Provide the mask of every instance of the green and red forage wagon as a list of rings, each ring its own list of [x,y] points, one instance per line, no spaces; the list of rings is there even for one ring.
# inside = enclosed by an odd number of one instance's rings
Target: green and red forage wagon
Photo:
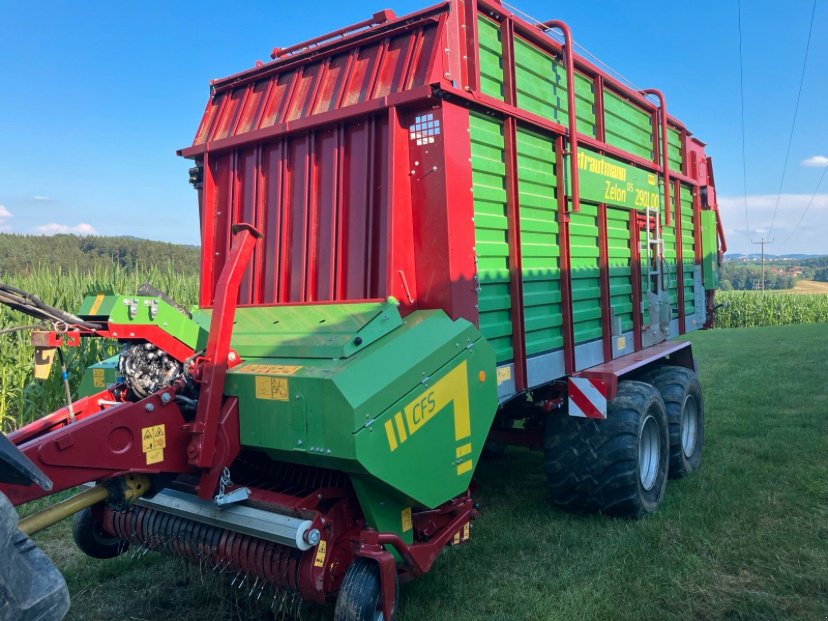
[[[121,354],[95,365],[83,377],[80,400],[8,435],[2,490],[15,505],[93,481],[69,507],[61,503],[20,523],[28,534],[78,510],[73,533],[82,550],[96,557],[113,557],[130,545],[167,552],[234,573],[258,588],[282,587],[318,603],[336,602],[334,617],[342,621],[393,617],[399,582],[427,572],[443,547],[467,541],[478,511],[468,489],[481,455],[515,444],[543,449],[552,500],[561,505],[636,518],[657,509],[669,477],[681,477],[699,468],[703,439],[703,403],[689,343],[673,338],[710,324],[723,240],[711,165],[703,144],[669,113],[659,91],[636,91],[575,53],[571,31],[562,22],[529,23],[493,0],[451,0],[400,18],[386,10],[363,22],[271,54],[273,60],[211,84],[210,98],[193,143],[179,153],[193,161],[190,178],[198,193],[202,247],[200,300],[195,308],[183,308],[150,286],[131,296],[92,290],[76,315],[57,315],[56,330],[33,336],[40,354],[94,335],[122,342]],[[24,296],[20,311],[57,312]],[[42,485],[23,485],[19,474],[40,472]]]

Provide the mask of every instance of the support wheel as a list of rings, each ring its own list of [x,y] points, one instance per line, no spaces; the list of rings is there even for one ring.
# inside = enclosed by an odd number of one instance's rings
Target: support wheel
[[[129,543],[105,533],[92,513],[92,509],[88,507],[77,513],[73,519],[72,532],[75,543],[82,552],[91,557],[99,559],[110,559],[118,556],[127,550]]]
[[[648,381],[658,389],[665,404],[669,427],[670,451],[669,477],[673,479],[683,478],[698,470],[700,466],[704,440],[704,404],[700,385],[696,373],[683,367],[665,366],[656,369],[648,374]]]
[[[560,506],[578,510],[595,511],[610,515],[637,518],[655,511],[663,498],[667,482],[669,454],[668,425],[664,402],[658,391],[651,385],[636,381],[619,382],[616,398],[609,402],[606,420],[578,418],[561,414],[548,417],[546,426],[544,464],[553,501]]]
[[[379,568],[377,563],[364,558],[356,558],[347,570],[339,591],[336,601],[334,615],[334,621],[386,621],[381,609]],[[398,595],[399,588],[398,583],[394,585]]]

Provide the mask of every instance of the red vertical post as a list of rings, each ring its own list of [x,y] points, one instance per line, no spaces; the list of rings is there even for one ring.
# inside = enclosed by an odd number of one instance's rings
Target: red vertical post
[[[508,115],[504,121],[504,136],[507,210],[512,330],[512,341],[516,391],[522,391],[527,388],[526,359],[521,246],[517,151],[517,124],[514,117]],[[512,18],[505,18],[501,28],[503,45],[504,87],[506,102],[512,105],[516,104],[515,64],[514,49],[514,24]]]
[[[656,89],[645,89],[640,93],[654,95],[658,98],[660,103],[659,110],[661,149],[661,159],[664,189],[665,221],[665,226],[671,226],[670,201],[670,186],[668,138],[668,121],[666,103],[666,99],[662,92]]]
[[[686,331],[686,314],[685,309],[683,251],[682,226],[682,211],[680,185],[680,181],[676,178],[674,185],[675,217],[676,258],[677,288],[679,333],[683,335]]]
[[[565,371],[568,375],[575,371],[574,337],[572,312],[571,271],[569,236],[569,219],[566,196],[563,186],[563,180],[565,176],[563,154],[564,150],[563,137],[558,137],[555,142],[556,154],[556,175],[558,182],[557,188],[558,210],[558,238],[560,254],[560,275],[562,322],[562,329],[564,341],[564,353]]]
[[[195,421],[191,425],[193,437],[187,450],[188,461],[191,465],[206,469],[212,468],[216,447],[217,428],[223,400],[224,382],[229,361],[231,339],[239,290],[244,273],[252,255],[256,242],[262,235],[250,224],[240,224],[233,227],[237,237],[227,258],[218,280],[205,353],[205,360],[200,378],[201,388]],[[215,490],[201,484],[198,491],[200,498],[209,498]]]
[[[580,206],[578,160],[578,139],[577,122],[574,49],[574,43],[571,32],[567,24],[558,20],[551,20],[541,24],[547,29],[557,29],[561,31],[564,40],[563,47],[564,62],[566,69],[567,89],[570,172],[572,211],[579,212]]]
[[[638,218],[638,212],[630,209],[629,216],[630,247],[631,253],[631,273],[633,306],[634,348],[636,352],[642,349],[642,326],[643,318],[641,309],[642,301],[642,279],[640,249],[640,230]]]
[[[201,198],[201,264],[199,304],[202,308],[212,304],[214,276],[216,229],[216,184],[212,170],[210,154],[208,150],[203,157],[203,186]]]
[[[601,202],[598,206],[599,252],[599,268],[602,334],[604,361],[612,361],[612,324],[611,309],[610,282],[608,263],[608,238],[607,205]]]

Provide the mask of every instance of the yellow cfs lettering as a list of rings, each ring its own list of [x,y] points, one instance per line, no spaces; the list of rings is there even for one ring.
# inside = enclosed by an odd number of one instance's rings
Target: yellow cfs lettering
[[[434,391],[432,391],[411,406],[410,421],[409,427],[413,428],[417,428],[428,418],[433,414],[436,409],[436,403]]]
[[[433,418],[450,405],[453,405],[455,440],[459,442],[471,435],[471,426],[467,375],[468,371],[467,362],[463,361],[426,391],[420,394],[398,411],[384,423],[389,449],[393,452]]]

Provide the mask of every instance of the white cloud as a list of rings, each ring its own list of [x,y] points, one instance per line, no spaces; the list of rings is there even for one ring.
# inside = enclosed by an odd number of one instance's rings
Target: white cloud
[[[43,202],[52,202],[53,200],[51,197],[47,196],[40,195],[36,195],[32,197],[34,201]]]
[[[0,204],[0,232],[11,232],[11,226],[7,221],[13,217],[13,215],[4,205]]]
[[[756,253],[759,246],[752,243],[762,238],[771,238],[776,241],[766,249],[772,254],[806,253],[811,254],[826,254],[828,250],[825,240],[828,235],[828,194],[784,194],[778,197],[778,210],[776,209],[777,195],[749,195],[746,200],[750,230],[745,232],[745,198],[741,196],[719,196],[718,201],[723,223],[726,228],[729,251],[737,253]]]
[[[828,157],[821,155],[816,155],[801,161],[801,165],[805,167],[809,167],[820,168],[828,166]]]
[[[80,223],[74,226],[56,223],[48,223],[48,224],[36,227],[37,234],[46,235],[66,234],[85,235],[96,235],[98,234],[95,228],[91,225],[87,223]]]

